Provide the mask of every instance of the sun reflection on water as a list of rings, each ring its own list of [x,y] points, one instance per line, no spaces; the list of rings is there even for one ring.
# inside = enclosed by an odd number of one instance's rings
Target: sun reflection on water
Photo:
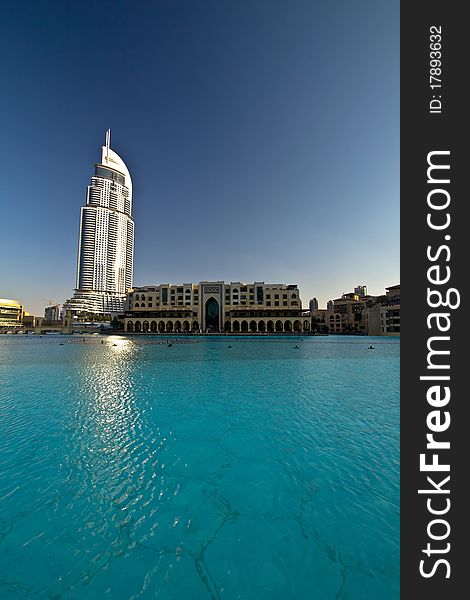
[[[82,367],[84,371],[82,380],[81,401],[77,411],[79,419],[87,433],[87,437],[91,435],[95,443],[99,443],[100,451],[104,453],[126,451],[126,447],[139,429],[139,410],[136,404],[134,395],[133,366],[133,357],[137,350],[134,343],[130,340],[116,336],[112,338],[111,353],[107,347],[105,356],[96,357],[92,364],[87,363]]]
[[[128,339],[121,336],[113,336],[111,341],[113,342],[112,345],[116,352],[122,351],[124,350],[129,351],[135,348],[135,344],[133,340]]]
[[[130,536],[145,536],[149,514],[144,509],[154,498],[161,486],[161,466],[159,461],[162,444],[158,427],[150,429],[145,417],[147,402],[141,393],[136,395],[140,382],[136,359],[141,349],[131,340],[113,336],[111,345],[102,346],[103,352],[95,353],[93,362],[86,362],[81,366],[82,372],[79,404],[76,410],[76,426],[72,434],[71,441],[70,466],[80,479],[77,483],[85,495],[91,489],[99,489],[99,494],[95,496],[92,511],[95,520],[102,521],[101,535],[108,539],[111,546],[120,544]],[[75,501],[80,502],[80,495],[75,495]],[[158,522],[154,515],[152,522]]]

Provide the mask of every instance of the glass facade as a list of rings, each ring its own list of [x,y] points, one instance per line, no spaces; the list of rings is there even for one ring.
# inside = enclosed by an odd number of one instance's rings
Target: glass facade
[[[125,177],[121,174],[117,172],[99,165],[96,165],[95,172],[95,176],[98,177],[111,180],[116,182],[124,186],[125,184]]]

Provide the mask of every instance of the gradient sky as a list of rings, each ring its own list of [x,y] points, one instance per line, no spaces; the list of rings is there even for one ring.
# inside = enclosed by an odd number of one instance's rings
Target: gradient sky
[[[233,0],[73,1],[3,1],[0,43],[2,91],[0,95],[0,162],[1,170],[0,297],[19,299],[29,311],[41,316],[50,299],[61,303],[72,295],[75,284],[79,213],[107,128],[111,127],[111,147],[125,159],[133,178],[135,233],[134,285],[212,280],[298,283],[304,304],[315,295],[321,305],[363,283],[374,295],[399,282],[399,1],[382,0],[321,2],[313,0]]]

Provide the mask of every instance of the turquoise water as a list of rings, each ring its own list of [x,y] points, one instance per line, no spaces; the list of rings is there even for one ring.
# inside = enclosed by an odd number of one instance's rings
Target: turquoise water
[[[264,600],[386,600],[399,598],[399,341],[395,339],[349,337],[261,338],[199,338],[197,343],[161,345],[161,338],[116,338],[97,336],[0,336],[0,597],[61,599]]]

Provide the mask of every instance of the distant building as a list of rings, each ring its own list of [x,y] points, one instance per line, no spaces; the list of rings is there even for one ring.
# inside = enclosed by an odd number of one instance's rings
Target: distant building
[[[110,130],[106,136],[106,145],[102,147],[101,162],[95,165],[95,172],[87,189],[86,205],[81,208],[76,287],[73,298],[64,302],[64,311],[74,314],[82,312],[100,314],[106,314],[123,310],[127,291],[132,287],[133,274],[134,224],[132,217],[132,181],[128,168],[119,155],[110,148]]]
[[[365,305],[364,300],[355,293],[348,293],[332,301],[332,308],[327,308],[325,316],[325,324],[328,326],[330,333],[360,333],[364,332],[364,326],[362,318],[362,312]]]
[[[354,293],[358,295],[360,297],[364,297],[368,295],[367,290],[367,286],[363,285],[360,285],[354,288]]]
[[[317,298],[314,298],[309,301],[309,309],[311,312],[318,309],[318,302]]]
[[[255,333],[310,332],[311,322],[309,310],[302,310],[299,288],[295,285],[231,282],[218,281],[212,282],[203,281],[197,284],[165,284],[135,288],[128,293],[127,309],[118,317],[124,331],[148,333],[197,332]]]
[[[368,306],[366,310],[366,316],[367,328],[369,335],[400,336],[400,284],[386,288],[386,295],[375,298],[368,302]]]
[[[23,317],[24,313],[23,306],[18,301],[9,299],[0,299],[0,331],[19,330],[23,325]]]
[[[366,294],[362,296],[357,293],[357,289],[352,293],[343,294],[342,297],[329,302],[326,310],[317,309],[311,313],[317,325],[331,333],[340,334],[365,334],[377,336],[381,335],[388,336],[400,336],[400,285],[387,287],[385,295],[375,297]],[[363,292],[368,290],[365,286],[359,286]]]
[[[26,332],[27,331],[32,331],[43,323],[45,319],[41,317],[37,317],[28,313],[25,313],[23,317],[23,326]]]
[[[61,320],[60,313],[60,306],[58,303],[57,305],[49,306],[45,308],[44,315],[45,320],[50,321],[57,321]]]

